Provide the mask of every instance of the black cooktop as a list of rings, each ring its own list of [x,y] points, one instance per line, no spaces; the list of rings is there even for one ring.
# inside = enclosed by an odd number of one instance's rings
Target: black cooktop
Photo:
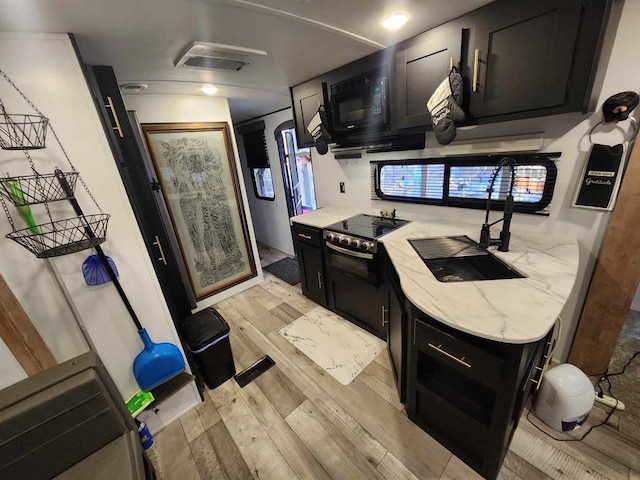
[[[369,215],[361,214],[327,226],[325,230],[351,235],[355,235],[367,239],[375,239],[390,232],[399,227],[409,222],[408,220],[404,220],[393,218],[388,218]]]

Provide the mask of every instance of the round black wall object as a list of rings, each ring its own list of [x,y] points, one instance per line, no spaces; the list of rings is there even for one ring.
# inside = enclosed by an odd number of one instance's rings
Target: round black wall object
[[[621,121],[626,120],[631,112],[635,109],[639,102],[640,98],[637,93],[630,91],[624,91],[611,96],[603,103],[603,112],[604,122]]]
[[[318,153],[322,155],[326,154],[328,151],[328,145],[326,140],[325,140],[324,136],[320,136],[315,142],[315,146],[317,150]]]

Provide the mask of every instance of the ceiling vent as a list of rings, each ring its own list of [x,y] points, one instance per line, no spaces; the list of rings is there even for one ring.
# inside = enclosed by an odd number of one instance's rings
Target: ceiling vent
[[[178,68],[187,68],[205,70],[214,70],[237,71],[261,57],[268,54],[264,51],[251,49],[220,44],[201,42],[195,42],[179,59],[175,65]]]
[[[143,83],[126,83],[120,85],[120,88],[123,92],[128,93],[140,92],[148,88],[148,85]]]

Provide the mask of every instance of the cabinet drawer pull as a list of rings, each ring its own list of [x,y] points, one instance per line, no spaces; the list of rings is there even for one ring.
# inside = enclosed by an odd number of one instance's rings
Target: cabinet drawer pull
[[[309,235],[303,234],[302,233],[298,233],[298,236],[304,238],[308,240],[310,240],[313,238]]]
[[[161,261],[165,264],[163,265],[167,265],[167,263],[163,250],[162,246],[159,240],[158,236],[155,236],[155,242],[153,242],[153,245],[157,245],[158,248],[160,253],[160,257],[157,260]]]
[[[472,90],[474,93],[478,91],[478,77],[479,55],[480,51],[479,49],[475,49],[474,54],[474,67],[473,71]]]
[[[320,289],[324,288],[323,287],[322,272],[317,272],[318,288]]]
[[[438,345],[438,346],[431,344],[433,343],[428,343],[428,346],[433,349],[437,351],[448,358],[466,367],[467,368],[471,368],[470,364],[464,361],[465,357],[463,357],[460,359],[441,349],[442,345]]]
[[[114,130],[118,130],[117,131],[122,139],[124,137],[119,120],[117,113],[113,104],[112,98],[109,96],[107,96],[107,105],[105,105],[105,108],[109,108],[111,111],[115,121],[116,125],[116,126],[111,128]]]
[[[384,328],[388,322],[385,318],[386,316],[386,314],[389,310],[385,308],[384,304],[382,307],[381,305],[381,312],[382,328]]]

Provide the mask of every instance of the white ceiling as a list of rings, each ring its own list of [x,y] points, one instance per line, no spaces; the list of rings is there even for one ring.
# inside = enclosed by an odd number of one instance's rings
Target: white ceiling
[[[138,95],[158,93],[201,94],[199,89],[204,82],[219,86],[218,95],[228,97],[233,121],[236,123],[290,106],[289,88],[342,65],[422,32],[490,2],[491,0],[246,0],[0,0],[0,31],[74,33],[84,63],[113,66],[120,84],[140,81],[150,87]],[[267,55],[237,72],[209,72],[174,68],[175,60],[195,41],[211,42],[267,51]],[[397,33],[390,33],[380,27],[380,19],[388,13],[401,10],[410,13],[409,23]]]

